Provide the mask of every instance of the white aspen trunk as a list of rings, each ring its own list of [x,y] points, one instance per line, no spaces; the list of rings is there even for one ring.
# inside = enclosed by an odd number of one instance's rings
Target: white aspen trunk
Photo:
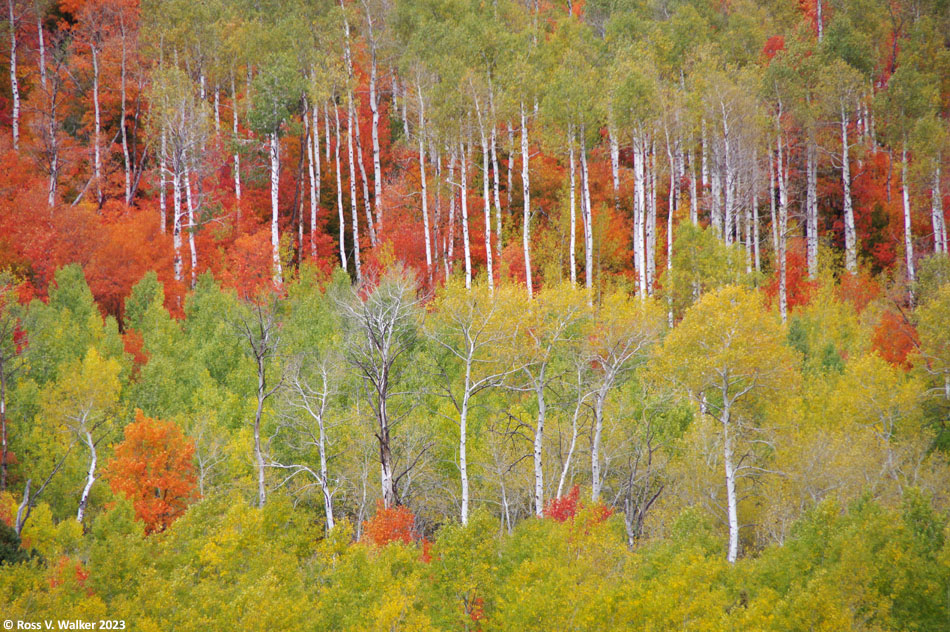
[[[197,280],[197,254],[195,240],[195,234],[194,207],[191,188],[190,175],[190,168],[186,163],[184,174],[184,183],[186,195],[186,205],[188,221],[188,240],[191,259],[190,278],[191,276],[191,287],[194,288]]]
[[[615,210],[619,210],[619,190],[620,186],[619,163],[619,144],[614,126],[611,121],[607,126],[611,162],[614,205]]]
[[[459,463],[461,486],[461,522],[463,526],[468,525],[470,496],[467,456],[467,425],[468,409],[471,386],[471,360],[473,351],[470,346],[466,362],[464,390],[460,411]]]
[[[91,434],[88,430],[84,430],[84,437],[88,448],[90,452],[90,461],[86,477],[86,481],[81,496],[77,513],[77,521],[81,523],[83,522],[92,486],[96,479],[97,455],[96,447]]]
[[[572,418],[572,432],[568,452],[565,458],[558,484],[556,495],[558,497],[562,497],[564,488],[570,468],[573,455],[575,451],[578,434],[578,421],[583,403],[583,397],[578,397]]]
[[[280,259],[279,242],[279,173],[280,169],[279,140],[276,129],[270,136],[270,158],[271,202],[272,211],[271,218],[271,238],[273,265],[273,280],[276,286],[282,284],[282,268]]]
[[[711,181],[710,188],[711,202],[710,223],[716,234],[719,238],[724,240],[726,238],[723,224],[722,191],[722,185],[719,166],[718,156],[713,156],[717,158],[710,168],[710,177]]]
[[[489,177],[489,169],[490,151],[488,145],[488,139],[486,134],[479,103],[477,97],[474,100],[479,128],[480,139],[482,151],[482,194],[484,206],[484,229],[486,260],[486,270],[488,289],[493,292],[494,287],[493,260],[491,238],[491,209]]]
[[[592,305],[593,251],[592,228],[592,218],[586,145],[585,127],[582,123],[580,132],[581,142],[581,164],[582,186],[581,211],[583,223],[585,251],[585,285],[587,292],[588,305]]]
[[[326,447],[327,442],[322,409],[321,414],[318,420],[319,438],[318,448],[320,461],[321,488],[324,499],[327,532],[332,531],[335,526],[332,499],[332,493],[329,486]],[[325,403],[327,398],[326,383],[327,375],[324,375],[324,387],[323,400]]]
[[[490,129],[490,138],[493,182],[493,199],[495,208],[496,222],[496,255],[500,266],[502,261],[503,235],[502,216],[500,198],[499,167],[497,148],[496,118],[493,94],[493,86],[489,81]]]
[[[159,167],[159,193],[160,223],[161,233],[165,235],[167,224],[167,211],[166,188],[166,156],[167,146],[166,135],[163,129],[161,135],[160,144]]]
[[[450,199],[447,232],[446,230],[445,262],[446,278],[450,275],[452,270],[454,258],[455,224],[456,194],[452,184],[456,158],[454,150],[451,153],[448,167],[446,183],[451,194]]]
[[[696,175],[695,158],[693,151],[691,149],[689,153],[690,177],[690,222],[694,225],[698,225],[698,201]]]
[[[45,90],[47,86],[46,51],[45,50],[45,37],[43,25],[43,17],[38,11],[36,16],[37,20],[38,55],[38,67],[40,75],[40,79],[41,87]]]
[[[312,115],[308,124],[309,130],[309,136],[307,140],[307,148],[310,191],[310,245],[311,257],[315,259],[316,255],[316,244],[315,240],[317,215],[319,202],[320,156],[318,141],[318,119],[316,115],[316,105],[312,110]],[[308,112],[305,107],[303,116],[306,121]]]
[[[175,279],[180,283],[183,279],[183,272],[182,255],[181,250],[182,246],[181,231],[182,227],[181,222],[182,218],[181,205],[181,173],[179,161],[177,157],[173,162],[173,227],[174,265]]]
[[[913,254],[913,241],[909,192],[907,149],[906,151],[906,140],[902,148],[901,161],[902,159],[902,178],[901,183],[903,204],[904,226],[905,258],[907,270],[907,279],[910,284],[914,283],[916,278]]]
[[[357,284],[362,283],[361,270],[359,237],[357,196],[356,185],[356,173],[354,163],[353,138],[354,138],[352,101],[348,92],[348,110],[347,115],[348,119],[347,142],[351,212],[352,231],[353,243],[353,257]]]
[[[460,154],[461,210],[463,241],[465,272],[465,280],[466,290],[471,288],[472,273],[469,231],[469,223],[467,201],[467,178],[468,160],[467,151],[464,144],[460,142]]]
[[[383,231],[383,202],[381,164],[381,155],[379,137],[379,101],[377,87],[378,76],[376,43],[373,31],[373,25],[371,13],[367,9],[367,17],[369,28],[369,37],[371,56],[369,87],[370,106],[372,115],[371,136],[373,156],[375,218],[378,231]]]
[[[543,435],[546,418],[546,403],[544,394],[545,368],[542,367],[536,387],[536,395],[538,406],[538,412],[533,449],[534,465],[534,475],[535,479],[534,494],[535,513],[539,517],[543,516],[544,500],[543,475]]]
[[[533,289],[530,250],[530,216],[531,212],[530,197],[529,145],[527,122],[524,105],[522,102],[520,106],[521,122],[522,179],[523,183],[523,245],[525,268],[525,275],[528,297],[533,297]]]
[[[96,182],[97,198],[97,204],[101,207],[103,200],[101,181],[101,160],[100,147],[101,121],[99,97],[99,73],[98,52],[95,46],[90,46],[91,51],[93,68],[93,92],[94,114],[94,178]]]
[[[235,145],[235,150],[233,156],[233,173],[235,197],[238,203],[238,220],[240,212],[241,186],[240,163],[240,155],[237,149],[239,128],[238,127],[238,104],[233,73],[232,72],[231,81],[232,119],[232,125],[233,141]]]
[[[701,121],[701,174],[702,178],[701,183],[704,191],[709,184],[708,155],[708,143],[706,125],[704,117]]]
[[[513,165],[515,153],[514,131],[510,120],[507,124],[508,148],[509,146],[508,156],[506,190],[506,202],[508,211],[511,212],[511,198],[513,178]]]
[[[364,208],[371,246],[375,247],[377,243],[377,237],[372,212],[368,184],[368,180],[364,164],[359,121],[358,114],[355,108],[352,97],[352,93],[348,93],[348,124],[355,133],[356,155],[361,181],[364,204]]]
[[[730,564],[734,564],[737,558],[738,550],[738,540],[739,530],[737,512],[736,479],[733,449],[733,439],[729,431],[729,411],[727,405],[723,412],[723,452],[727,499],[729,530],[729,543],[727,560]]]
[[[119,123],[120,127],[124,164],[124,197],[126,206],[131,204],[132,193],[131,190],[131,170],[127,132],[126,119],[127,97],[126,83],[127,81],[127,52],[124,28],[121,37],[120,87],[120,119]]]
[[[776,185],[775,178],[775,174],[771,144],[769,144],[767,158],[769,178],[769,192],[770,220],[773,254],[775,260],[774,265],[778,265],[779,246],[778,231],[778,224],[776,211],[775,194]]]
[[[778,155],[777,173],[779,184],[780,201],[779,206],[779,219],[777,232],[779,276],[779,300],[780,312],[783,323],[787,321],[787,272],[786,241],[788,208],[787,171],[783,154],[781,133],[779,132],[777,141]]]
[[[602,480],[600,466],[600,448],[602,436],[603,422],[603,411],[608,389],[608,380],[605,379],[598,390],[595,396],[594,407],[594,434],[591,446],[591,479],[592,492],[591,494],[592,502],[597,503],[600,497],[602,486]]]
[[[331,143],[330,131],[331,127],[329,121],[328,108],[328,104],[325,100],[323,109],[324,111],[325,133],[325,158],[328,164],[330,163]],[[337,122],[337,129],[338,127],[338,113],[335,107],[335,118]],[[337,147],[339,143],[338,133],[337,136]]]
[[[813,279],[817,276],[818,268],[817,204],[817,150],[814,140],[809,138],[807,142],[806,153],[806,253],[809,279]]]
[[[850,176],[849,153],[849,144],[847,128],[847,117],[842,103],[840,123],[842,146],[842,182],[845,248],[845,266],[847,271],[853,274],[857,273],[857,245],[855,221],[852,203]]]
[[[215,130],[216,137],[220,135],[220,87],[216,82],[213,92],[213,107]]]
[[[576,173],[573,126],[570,127],[568,143],[569,147],[569,165],[570,181],[569,204],[570,219],[569,230],[569,263],[570,277],[572,286],[576,285],[576,214],[575,189]]]
[[[422,192],[422,210],[427,272],[431,280],[432,272],[432,255],[428,209],[428,195],[425,168],[425,150],[424,146],[425,134],[424,104],[420,88],[419,95],[419,128],[417,134],[418,138],[419,160],[420,177]]]
[[[817,33],[817,39],[820,43],[823,38],[823,11],[822,0],[816,0],[816,11]]]
[[[942,206],[941,185],[941,170],[939,161],[935,165],[932,180],[931,196],[932,216],[932,221],[934,233],[934,252],[939,253],[947,253],[948,244],[947,239],[946,225]]]
[[[752,194],[751,207],[752,219],[752,234],[755,272],[761,272],[760,229],[760,225],[758,203],[759,169],[757,154],[753,154],[753,171]]]
[[[656,263],[656,246],[657,240],[656,229],[657,211],[656,188],[656,168],[654,147],[654,142],[651,138],[649,155],[647,159],[648,177],[647,181],[648,193],[647,215],[645,219],[646,245],[647,296],[652,296],[655,283]]]
[[[345,220],[343,207],[342,192],[340,151],[340,129],[338,108],[334,107],[335,123],[335,141],[334,150],[338,215],[339,233],[339,247],[341,266],[345,271],[347,268],[347,259],[345,249]],[[326,132],[329,136],[329,124],[326,125]],[[330,143],[328,137],[327,150],[329,151]]]
[[[17,47],[16,18],[14,10],[14,0],[8,0],[10,37],[11,41],[10,56],[10,75],[12,99],[12,131],[13,147],[17,152],[19,148],[19,134],[20,100],[19,85],[17,75]]]
[[[723,217],[722,236],[726,245],[730,245],[736,232],[734,224],[737,220],[735,212],[735,177],[732,153],[729,119],[725,106],[721,103],[723,134],[723,159],[722,163],[725,177],[724,188],[724,197],[725,203]],[[719,170],[717,167],[717,175]]]
[[[263,508],[266,502],[265,465],[261,440],[261,424],[263,408],[265,397],[265,386],[263,369],[261,363],[262,359],[258,357],[258,378],[257,405],[253,429],[254,439],[254,447],[257,475],[258,499],[258,507]]]
[[[645,299],[647,295],[647,282],[645,244],[645,218],[646,210],[645,181],[645,140],[642,134],[638,134],[634,142],[634,179],[635,190],[634,235],[634,249],[638,283],[638,292],[641,299]]]

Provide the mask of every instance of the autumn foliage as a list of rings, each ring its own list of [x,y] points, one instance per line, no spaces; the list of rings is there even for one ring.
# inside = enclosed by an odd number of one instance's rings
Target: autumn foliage
[[[574,485],[568,493],[562,496],[552,498],[544,505],[544,517],[552,519],[558,522],[566,522],[575,518],[579,511],[585,509],[584,504],[579,501],[580,489],[578,485]],[[590,523],[598,523],[604,521],[613,514],[613,509],[601,503],[597,503],[592,507]]]
[[[381,499],[377,503],[376,513],[370,520],[363,522],[364,540],[376,546],[381,547],[393,542],[408,544],[413,541],[413,529],[415,517],[408,507],[397,505],[390,507],[385,507]]]
[[[189,503],[197,497],[193,460],[194,444],[185,436],[174,422],[158,420],[145,417],[141,410],[136,410],[136,421],[125,428],[124,440],[116,446],[114,457],[107,467],[107,477],[114,493],[123,495],[132,501],[137,518],[144,522],[146,533],[161,532],[183,514]]]

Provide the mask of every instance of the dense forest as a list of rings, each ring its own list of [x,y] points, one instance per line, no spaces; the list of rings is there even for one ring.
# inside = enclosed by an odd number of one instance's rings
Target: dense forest
[[[104,630],[950,630],[950,269],[946,217],[950,197],[950,2],[937,0],[5,0],[0,131],[0,618],[20,626],[51,620],[89,621]]]

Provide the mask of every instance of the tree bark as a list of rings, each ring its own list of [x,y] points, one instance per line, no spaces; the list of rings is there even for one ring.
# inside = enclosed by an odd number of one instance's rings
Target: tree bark
[[[817,148],[813,139],[808,138],[806,148],[806,255],[809,279],[813,279],[817,276],[818,268],[817,199]]]
[[[357,198],[356,183],[356,174],[354,164],[354,153],[353,149],[354,137],[354,116],[351,96],[348,92],[347,99],[347,121],[348,125],[347,136],[347,143],[349,174],[349,180],[353,245],[353,255],[357,284],[361,283],[362,279],[361,272]]]
[[[465,272],[465,281],[466,289],[471,289],[472,273],[469,231],[469,224],[467,200],[467,177],[468,161],[467,150],[464,143],[460,141],[460,172],[461,210],[463,241]]]
[[[531,212],[530,191],[529,148],[527,120],[523,103],[520,104],[521,127],[522,175],[523,185],[523,249],[525,268],[525,275],[528,297],[532,298],[533,292],[530,247],[530,216]]]
[[[907,157],[906,140],[901,153],[902,167],[901,186],[902,190],[904,229],[905,255],[906,269],[907,279],[908,283],[913,284],[916,278],[914,261],[912,228],[909,192],[908,163]]]
[[[334,150],[336,181],[339,235],[339,247],[341,266],[345,271],[347,268],[347,259],[345,249],[345,219],[343,206],[342,193],[340,150],[340,126],[338,108],[334,106],[335,124],[335,139]],[[329,152],[330,143],[328,137],[327,148]],[[329,134],[329,123],[326,128],[328,136]]]
[[[426,258],[426,267],[430,280],[432,276],[432,254],[428,208],[428,194],[425,169],[425,150],[424,146],[425,134],[424,104],[421,90],[421,86],[418,93],[419,101],[419,127],[417,131],[418,141],[419,163],[421,188],[423,224]]]
[[[19,131],[20,103],[19,84],[17,74],[17,49],[16,18],[14,10],[14,0],[8,0],[10,37],[11,38],[10,61],[9,65],[12,97],[12,113],[11,118],[13,146],[14,150],[18,152],[19,146]]]
[[[575,193],[576,187],[575,183],[576,177],[576,173],[573,126],[570,127],[568,143],[569,147],[569,164],[570,182],[569,205],[570,216],[569,233],[569,263],[570,277],[572,286],[576,286],[576,210]]]
[[[941,193],[941,168],[938,160],[933,172],[931,193],[932,217],[935,244],[933,252],[946,254],[948,250],[948,245],[946,224],[943,211],[943,203]]]
[[[845,248],[845,269],[854,275],[857,271],[857,246],[855,220],[853,210],[851,192],[849,156],[849,145],[847,127],[847,116],[842,104],[840,122],[842,146],[842,183],[843,205]]]
[[[90,460],[85,483],[80,500],[77,513],[77,521],[81,523],[83,522],[92,486],[96,479],[97,455],[97,450],[90,431],[84,429],[84,437],[88,448],[90,452]]]
[[[279,138],[276,130],[270,134],[270,172],[271,212],[271,238],[273,269],[273,281],[276,286],[282,284],[282,269],[280,257],[279,228],[279,174],[280,168],[279,145]]]

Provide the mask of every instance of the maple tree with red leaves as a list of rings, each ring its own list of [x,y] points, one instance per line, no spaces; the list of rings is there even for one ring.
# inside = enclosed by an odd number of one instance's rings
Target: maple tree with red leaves
[[[184,513],[189,503],[197,498],[193,460],[194,454],[194,443],[185,436],[175,422],[146,418],[141,410],[136,410],[136,421],[126,426],[123,441],[116,446],[114,456],[106,468],[106,476],[114,493],[121,494],[132,501],[136,517],[144,523],[146,534],[163,531]]]

